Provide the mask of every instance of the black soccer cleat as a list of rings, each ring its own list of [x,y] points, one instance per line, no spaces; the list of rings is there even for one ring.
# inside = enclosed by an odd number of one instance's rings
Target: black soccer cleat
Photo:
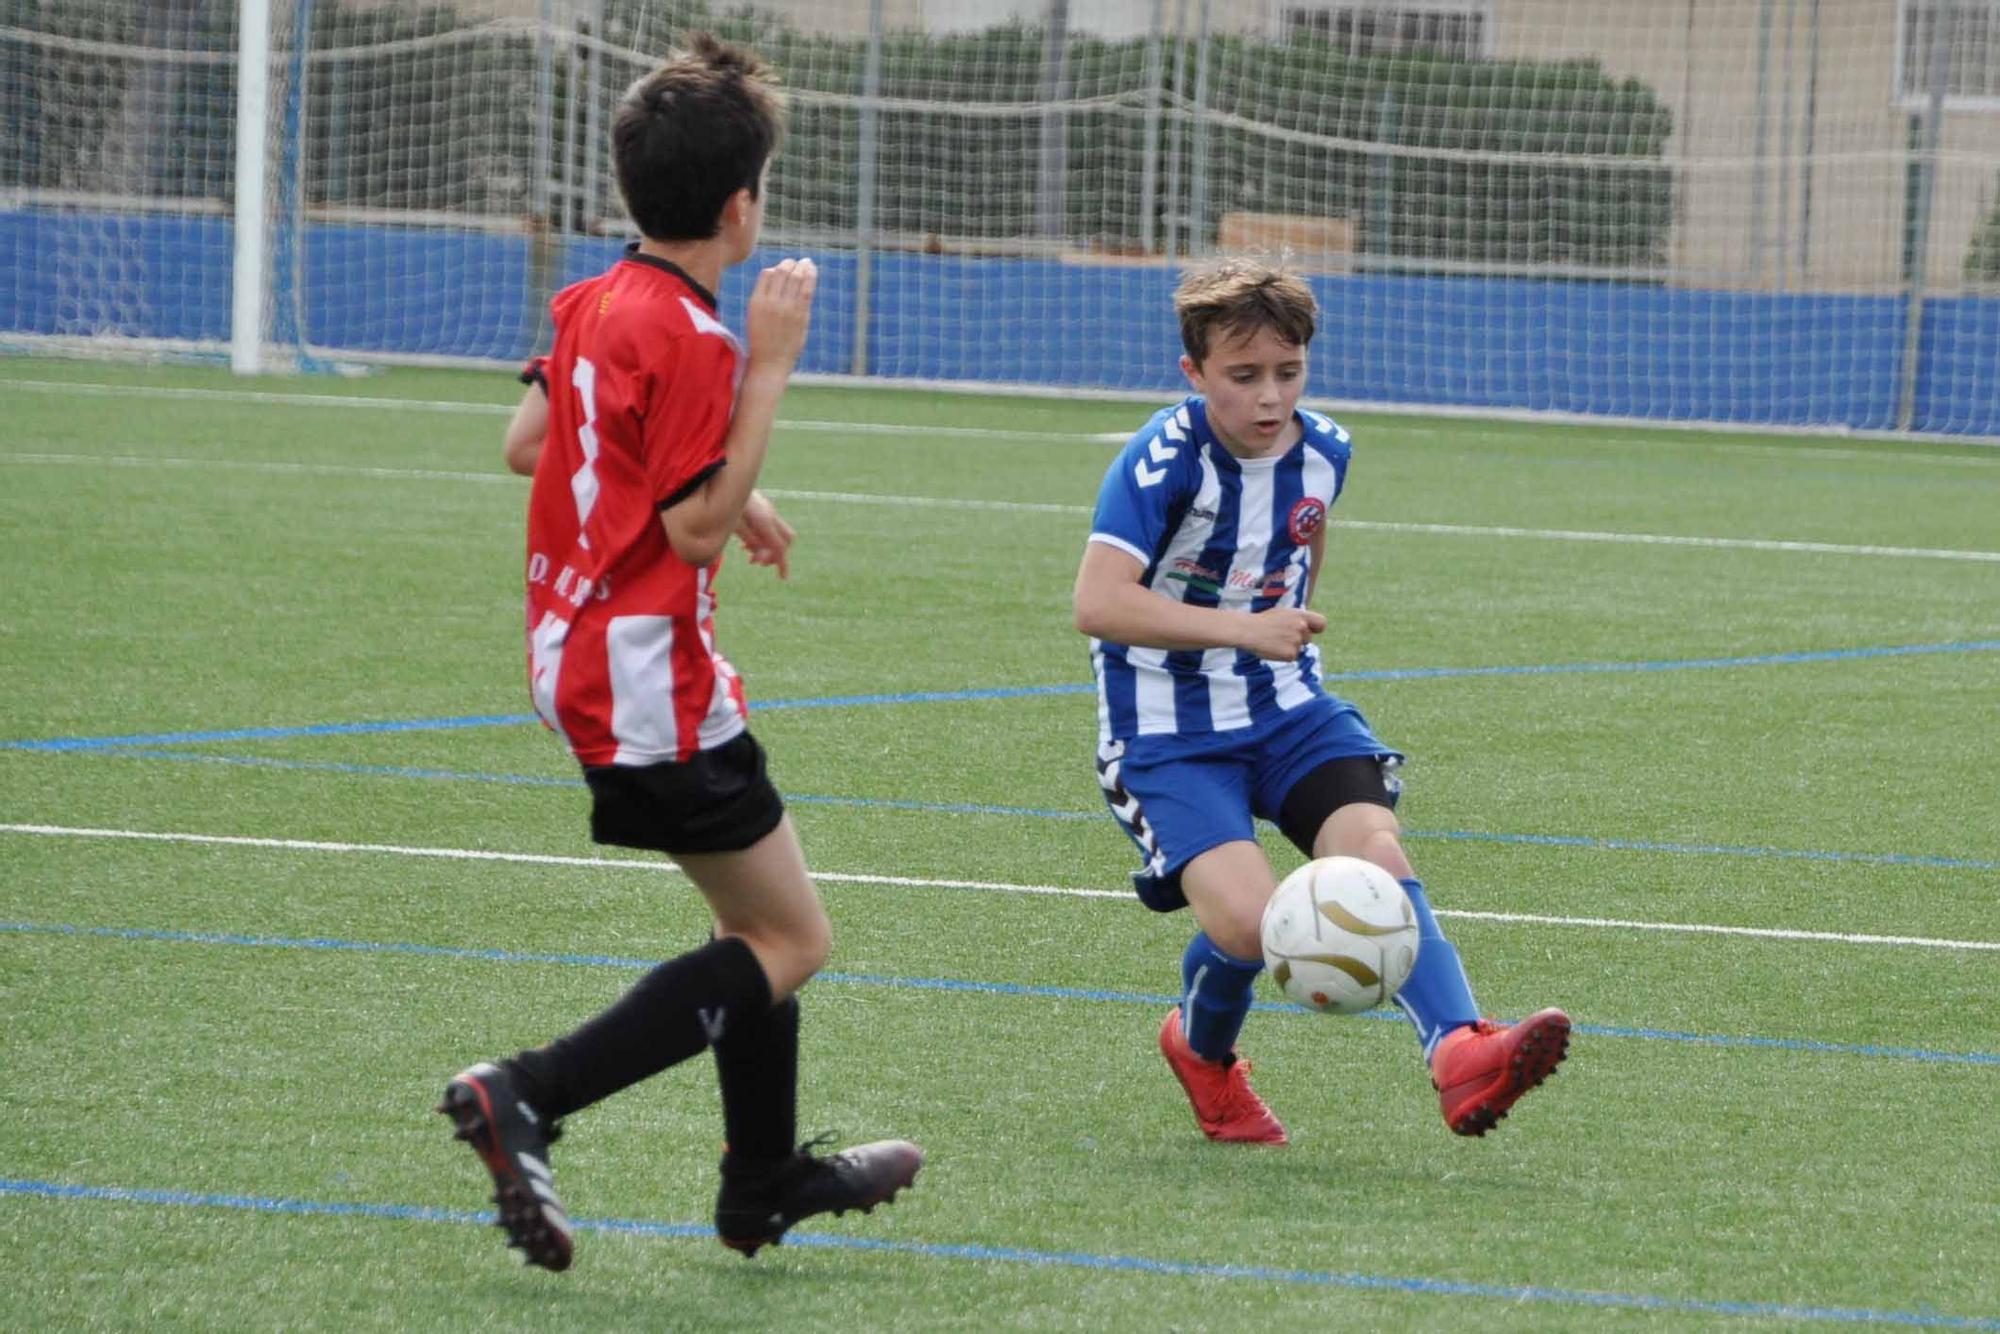
[[[555,1126],[544,1128],[539,1117],[518,1095],[507,1071],[491,1063],[480,1063],[461,1072],[448,1083],[437,1111],[453,1119],[456,1138],[468,1143],[483,1161],[493,1179],[499,1215],[496,1225],[506,1230],[509,1246],[522,1250],[526,1263],[561,1272],[571,1264],[573,1252],[571,1225],[554,1189],[547,1147],[560,1133]]]
[[[920,1147],[900,1139],[859,1145],[821,1159],[812,1154],[813,1144],[805,1145],[777,1165],[758,1168],[736,1167],[725,1156],[715,1212],[715,1229],[724,1244],[750,1257],[763,1246],[778,1244],[787,1230],[808,1217],[831,1212],[837,1216],[853,1208],[866,1213],[911,1185],[924,1159]]]

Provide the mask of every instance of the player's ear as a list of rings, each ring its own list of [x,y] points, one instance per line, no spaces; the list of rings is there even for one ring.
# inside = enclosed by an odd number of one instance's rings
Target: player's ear
[[[735,229],[740,229],[746,226],[752,214],[755,202],[755,194],[747,187],[743,187],[732,193],[724,203],[722,219],[725,226]]]
[[[1204,380],[1199,366],[1190,356],[1183,354],[1179,362],[1180,368],[1192,387],[1199,391],[1204,389]]]

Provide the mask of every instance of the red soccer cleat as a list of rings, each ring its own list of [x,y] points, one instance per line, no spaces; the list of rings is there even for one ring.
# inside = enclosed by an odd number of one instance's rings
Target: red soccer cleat
[[[1182,1031],[1179,1006],[1170,1010],[1159,1032],[1159,1046],[1170,1068],[1185,1090],[1204,1134],[1212,1141],[1285,1145],[1289,1139],[1283,1126],[1249,1085],[1250,1062],[1232,1056],[1225,1061],[1208,1061],[1189,1049]]]
[[[1439,1043],[1432,1057],[1432,1082],[1439,1092],[1442,1112],[1450,1130],[1461,1135],[1479,1137],[1495,1126],[1521,1096],[1544,1081],[1566,1056],[1571,1024],[1568,1016],[1557,1008],[1541,1010],[1511,1026],[1484,1019],[1452,1031]]]

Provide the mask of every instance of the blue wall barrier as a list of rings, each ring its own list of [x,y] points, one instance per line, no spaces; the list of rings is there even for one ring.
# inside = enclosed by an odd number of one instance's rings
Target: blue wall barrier
[[[1323,322],[1311,353],[1313,394],[1332,398],[1679,420],[1886,429],[1896,426],[1906,311],[1900,296],[1769,294],[1533,279],[1371,275],[1313,278]],[[1169,302],[1176,275],[1160,267],[894,253],[874,257],[868,356],[871,375],[1173,392],[1180,386],[1178,333]],[[308,343],[323,349],[519,359],[533,351],[543,314],[534,298],[535,262],[527,239],[414,228],[311,226],[306,231],[300,290]],[[230,314],[231,228],[226,220],[24,211],[0,213],[0,333],[90,333],[226,341]],[[1915,428],[1926,431],[2000,436],[2000,298],[1931,299],[1919,348]],[[852,370],[857,266],[851,253],[820,253],[821,292],[802,368],[825,373]],[[598,272],[620,253],[615,241],[567,241],[545,266],[556,284]],[[724,318],[740,329],[753,267],[777,256],[763,253],[724,281]]]

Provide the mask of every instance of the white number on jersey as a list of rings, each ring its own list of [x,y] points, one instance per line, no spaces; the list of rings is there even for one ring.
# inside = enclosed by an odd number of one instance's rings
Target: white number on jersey
[[[587,359],[578,357],[573,368],[571,382],[581,397],[585,419],[578,431],[578,441],[585,460],[571,479],[571,489],[576,502],[580,529],[587,520],[598,496],[599,484],[594,468],[599,454],[599,443],[595,428],[597,412],[595,400],[595,366]],[[586,550],[589,546],[588,535],[579,533],[579,542]]]

